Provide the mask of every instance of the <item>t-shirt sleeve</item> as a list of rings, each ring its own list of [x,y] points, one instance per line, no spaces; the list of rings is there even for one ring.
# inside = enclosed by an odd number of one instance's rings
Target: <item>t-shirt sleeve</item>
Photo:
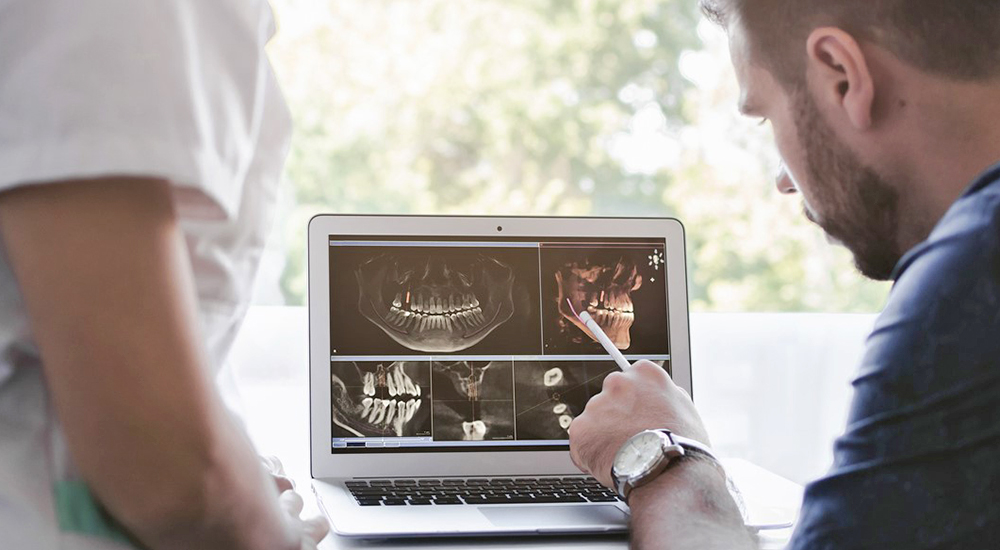
[[[977,548],[986,540],[1000,541],[1000,509],[995,504],[1000,485],[1000,256],[994,201],[980,202],[949,214],[952,222],[912,255],[871,335],[859,375],[854,382],[855,394],[846,431],[835,445],[834,465],[828,475],[807,487],[803,507],[789,550]]]
[[[267,2],[228,0],[106,0],[83,2],[67,0],[0,0],[0,135],[0,191],[39,183],[106,176],[160,177],[173,183],[179,204],[195,217],[233,217],[240,203],[241,185],[251,162],[260,124],[267,66],[262,46],[274,31]],[[260,17],[260,9],[268,9],[267,18]]]

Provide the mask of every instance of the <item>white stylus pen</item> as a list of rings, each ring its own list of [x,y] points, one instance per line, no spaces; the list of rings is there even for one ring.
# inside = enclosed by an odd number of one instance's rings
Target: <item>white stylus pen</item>
[[[615,361],[622,370],[626,370],[632,366],[591,316],[585,311],[577,313],[570,300],[567,299],[571,310],[577,317],[591,332],[596,337],[598,341]]]

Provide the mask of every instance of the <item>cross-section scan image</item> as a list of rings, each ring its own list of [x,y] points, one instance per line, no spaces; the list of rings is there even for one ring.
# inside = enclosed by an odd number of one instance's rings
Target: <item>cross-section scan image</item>
[[[541,347],[536,251],[510,248],[385,247],[331,247],[331,318],[341,322],[331,326],[331,354],[353,355],[425,353],[432,354],[468,353],[473,354],[537,354]]]
[[[569,301],[578,312],[587,311],[619,350],[628,354],[669,354],[667,327],[666,286],[662,246],[608,246],[603,247],[542,247],[541,258],[545,354],[601,354],[603,349],[587,327],[572,313]]]
[[[455,401],[513,401],[513,386],[512,361],[436,361],[432,362],[433,394],[434,400]]]
[[[433,401],[434,441],[493,441],[514,439],[514,414],[512,401]]]
[[[516,420],[518,440],[568,440],[568,430],[573,420],[582,413],[588,400],[599,391],[605,377],[619,368],[614,362],[543,361],[539,362],[515,362],[515,385],[517,397],[516,410]]]
[[[449,441],[509,440],[514,438],[513,419],[513,383],[512,361],[433,361],[432,374],[434,410],[434,440]]]
[[[514,366],[516,402],[516,431],[518,440],[568,440],[568,431],[574,419],[583,412],[589,399],[602,391],[604,379],[611,373],[619,370],[617,364],[611,361],[516,361]],[[657,362],[663,367],[664,362]]]
[[[332,436],[344,438],[361,437],[414,437],[431,435],[430,363],[425,361],[369,362],[345,362],[331,362]]]

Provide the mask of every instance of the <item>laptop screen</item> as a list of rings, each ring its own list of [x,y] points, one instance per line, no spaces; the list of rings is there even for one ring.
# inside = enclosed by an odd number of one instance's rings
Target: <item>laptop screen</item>
[[[448,452],[495,450],[565,450],[568,446],[568,428],[592,396],[600,392],[604,378],[619,368],[570,309],[588,312],[629,360],[651,359],[671,371],[664,238],[545,238],[365,237],[329,236],[331,423],[333,453]]]

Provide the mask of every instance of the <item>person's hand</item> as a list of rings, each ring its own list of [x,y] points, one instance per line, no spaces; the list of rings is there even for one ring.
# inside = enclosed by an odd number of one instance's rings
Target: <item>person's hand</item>
[[[272,478],[279,493],[295,489],[294,481],[286,475],[281,461],[276,456],[261,456],[260,458],[266,470]]]
[[[304,501],[299,494],[294,491],[294,482],[287,476],[279,459],[273,456],[260,457],[266,469],[272,478],[279,492],[279,503],[283,511],[290,516],[292,522],[297,532],[301,533],[301,550],[313,550],[317,548],[319,543],[329,533],[329,525],[326,519],[320,516],[302,520],[300,516],[304,505]]]
[[[300,495],[292,490],[281,492],[279,499],[279,503],[281,507],[290,518],[297,532],[301,533],[301,550],[316,550],[319,544],[329,532],[329,525],[325,518],[318,516],[303,520],[300,517],[304,504],[303,500]]]
[[[575,464],[584,472],[592,475],[606,487],[614,487],[611,471],[616,453],[629,438],[643,430],[667,428],[678,435],[709,445],[708,435],[689,395],[672,381],[664,369],[650,361],[638,361],[628,371],[612,373],[605,379],[602,392],[591,399],[582,414],[574,419],[569,429],[571,456]]]

